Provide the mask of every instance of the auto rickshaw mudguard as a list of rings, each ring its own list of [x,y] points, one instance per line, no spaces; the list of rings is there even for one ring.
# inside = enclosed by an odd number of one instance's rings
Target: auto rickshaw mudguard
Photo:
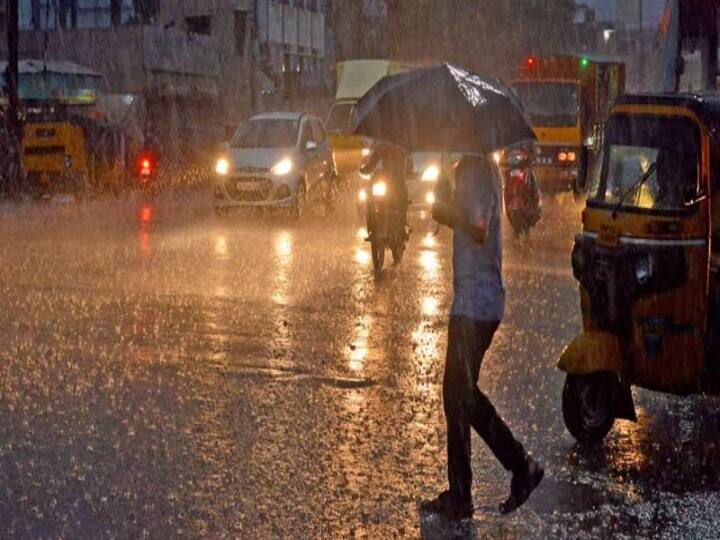
[[[560,370],[572,375],[586,375],[602,371],[608,371],[620,374],[622,359],[622,346],[618,337],[609,333],[599,332],[590,333],[582,333],[575,337],[560,355],[557,366]]]
[[[622,360],[622,346],[619,338],[613,334],[600,332],[578,334],[561,354],[557,365],[559,369],[570,375],[580,376],[605,371],[613,372],[620,375]],[[631,390],[629,385],[620,380],[614,406],[615,417],[633,421],[637,421]]]

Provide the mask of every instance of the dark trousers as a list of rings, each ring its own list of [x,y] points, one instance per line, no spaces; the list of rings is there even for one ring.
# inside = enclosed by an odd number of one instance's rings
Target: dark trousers
[[[447,354],[443,384],[443,400],[447,424],[448,476],[451,496],[457,505],[472,504],[471,489],[472,479],[470,426],[476,431],[507,470],[518,471],[526,465],[526,454],[522,446],[514,437],[489,400],[480,390],[477,385],[482,360],[499,325],[499,321],[477,321],[461,316],[451,316],[449,325]]]

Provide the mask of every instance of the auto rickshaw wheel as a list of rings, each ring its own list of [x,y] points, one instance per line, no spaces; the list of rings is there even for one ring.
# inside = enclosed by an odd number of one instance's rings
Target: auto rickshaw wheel
[[[609,432],[615,422],[615,401],[617,396],[619,382],[616,374],[609,372],[600,372],[587,375],[567,375],[563,390],[562,401],[563,419],[568,430],[578,442],[588,444],[601,442]]]

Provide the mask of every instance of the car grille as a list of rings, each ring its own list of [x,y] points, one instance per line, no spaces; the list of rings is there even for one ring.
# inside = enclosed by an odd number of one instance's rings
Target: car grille
[[[268,199],[271,191],[272,185],[270,180],[262,177],[244,177],[231,179],[226,182],[226,191],[231,198],[238,201],[251,202],[263,201]]]
[[[248,166],[238,167],[237,171],[241,173],[250,174],[264,173],[269,171],[269,168],[263,167]]]

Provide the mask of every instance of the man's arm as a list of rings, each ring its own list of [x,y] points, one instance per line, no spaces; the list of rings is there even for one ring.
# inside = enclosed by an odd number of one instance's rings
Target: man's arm
[[[452,202],[448,204],[440,202],[433,205],[433,219],[455,230],[461,230],[478,244],[484,244],[487,239],[488,234],[487,227],[487,222],[485,218],[480,216],[473,220],[470,219],[464,211]]]

